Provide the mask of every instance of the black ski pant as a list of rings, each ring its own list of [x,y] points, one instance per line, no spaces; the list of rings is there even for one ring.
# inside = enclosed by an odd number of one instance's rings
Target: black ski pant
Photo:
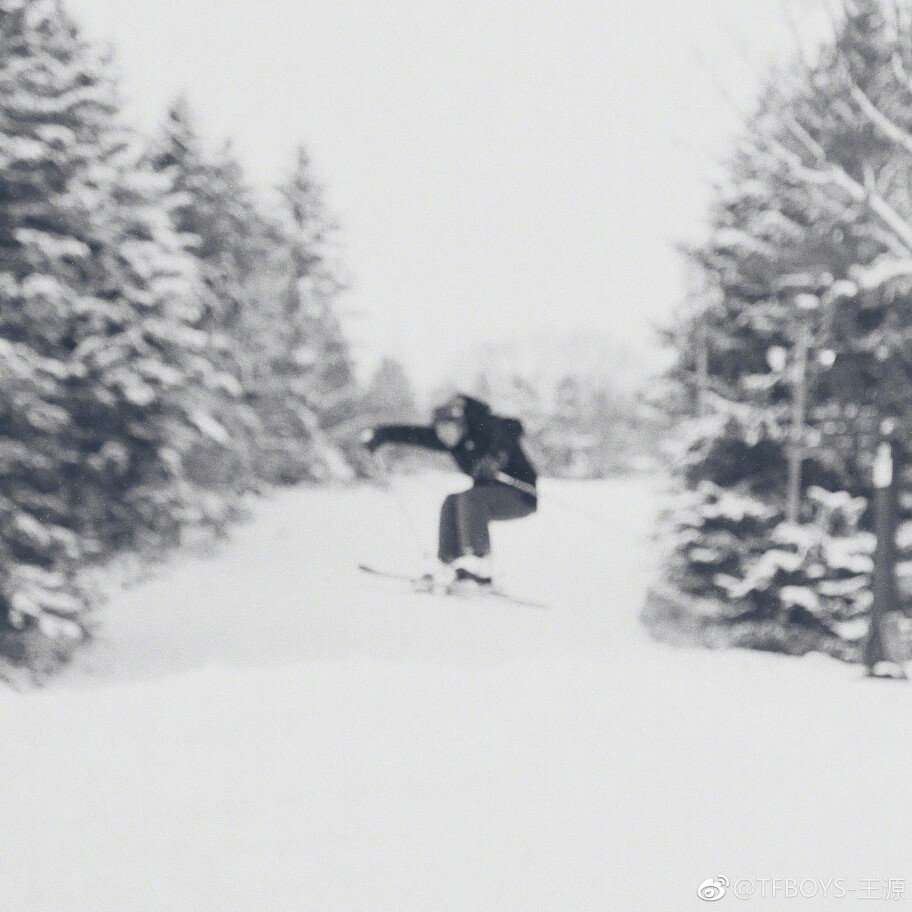
[[[482,556],[488,555],[491,549],[489,527],[490,521],[502,521],[521,518],[532,514],[537,509],[535,500],[515,489],[502,484],[481,484],[459,493],[447,496],[443,503],[440,516],[439,547],[438,556],[443,563],[450,563],[464,555],[471,554]]]

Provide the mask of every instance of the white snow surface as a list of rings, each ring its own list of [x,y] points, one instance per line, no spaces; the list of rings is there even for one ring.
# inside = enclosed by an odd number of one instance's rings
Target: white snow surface
[[[367,487],[300,489],[275,495],[213,557],[183,557],[143,584],[115,593],[100,617],[99,638],[51,688],[33,694],[0,693],[0,909],[21,912],[408,912],[495,912],[656,912],[706,909],[695,890],[706,878],[757,879],[755,899],[722,898],[719,909],[905,909],[912,893],[912,794],[909,684],[864,680],[857,670],[829,660],[673,649],[653,643],[636,621],[656,560],[650,534],[660,499],[657,481],[635,480],[544,484],[539,514],[495,529],[495,552],[504,587],[547,602],[548,612],[412,593],[403,585],[358,573],[359,560],[398,568],[414,564],[416,546],[390,493]],[[459,482],[453,475],[400,479],[395,484],[421,534],[433,541],[436,503]],[[762,878],[845,879],[844,899],[759,899]],[[904,904],[865,900],[872,878],[908,879]]]

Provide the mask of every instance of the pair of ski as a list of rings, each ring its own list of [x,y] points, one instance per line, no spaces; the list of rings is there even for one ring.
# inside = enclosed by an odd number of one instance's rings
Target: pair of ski
[[[521,607],[539,610],[547,610],[547,606],[541,603],[515,596],[496,586],[479,586],[476,590],[469,592],[458,590],[452,590],[446,586],[435,582],[427,577],[401,572],[385,570],[364,564],[359,564],[359,570],[372,576],[406,583],[410,584],[414,591],[429,594],[476,599],[492,598]]]

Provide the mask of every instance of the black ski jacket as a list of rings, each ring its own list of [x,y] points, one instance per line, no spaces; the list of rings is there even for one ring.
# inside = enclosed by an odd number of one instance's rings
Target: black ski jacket
[[[449,453],[462,471],[474,479],[476,484],[506,484],[516,488],[531,502],[537,501],[536,491],[537,473],[520,445],[523,427],[519,420],[494,415],[484,403],[465,397],[466,403],[465,417],[466,433],[456,446],[448,447],[438,437],[433,426],[405,425],[386,425],[375,428],[371,442],[374,447],[384,444],[406,444]],[[510,485],[510,479],[519,484]]]

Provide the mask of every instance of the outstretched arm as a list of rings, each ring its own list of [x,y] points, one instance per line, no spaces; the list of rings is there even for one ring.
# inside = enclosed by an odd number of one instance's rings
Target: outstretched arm
[[[420,447],[431,450],[446,451],[447,447],[440,441],[432,427],[413,425],[384,425],[367,431],[363,439],[366,447],[372,452],[382,445],[386,444],[407,445]]]

